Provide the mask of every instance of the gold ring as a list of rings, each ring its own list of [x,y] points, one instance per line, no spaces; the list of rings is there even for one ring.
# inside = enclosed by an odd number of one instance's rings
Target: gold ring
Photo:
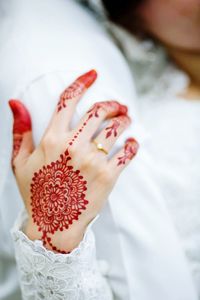
[[[103,152],[107,155],[108,155],[108,151],[105,149],[104,149],[102,144],[97,142],[94,140],[93,141],[93,142],[97,148],[98,150]]]

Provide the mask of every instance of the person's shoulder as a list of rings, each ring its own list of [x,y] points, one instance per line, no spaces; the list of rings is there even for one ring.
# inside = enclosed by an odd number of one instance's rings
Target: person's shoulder
[[[69,0],[65,1],[61,0],[42,0],[44,1],[36,0],[27,1],[25,0],[8,0],[9,5],[5,9],[3,18],[1,24],[4,29],[4,43],[12,41],[14,42],[16,47],[20,47],[22,52],[31,48],[32,52],[36,51],[38,49],[49,52],[53,49],[60,48],[62,51],[62,48],[67,49],[76,40],[77,40],[84,44],[93,37],[92,44],[95,45],[95,41],[94,36],[98,37],[102,37],[106,35],[104,30],[93,17],[86,9],[74,1]]]
[[[123,79],[126,78],[126,84],[130,79],[130,75],[125,61],[119,50],[109,38],[103,28],[94,18],[91,14],[77,3],[70,0],[42,0],[33,0],[29,1],[23,0],[9,0],[13,5],[7,7],[8,18],[12,19],[11,24],[7,28],[7,34],[4,35],[5,39],[2,43],[4,46],[4,58],[0,63],[1,75],[3,79],[10,82],[13,81],[13,85],[26,84],[42,74],[59,70],[69,70],[73,69],[84,70],[95,68],[103,74],[108,74],[111,82],[111,88],[115,77]]]

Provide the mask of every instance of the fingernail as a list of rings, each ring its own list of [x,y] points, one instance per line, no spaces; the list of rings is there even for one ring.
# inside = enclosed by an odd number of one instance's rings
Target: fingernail
[[[127,145],[131,146],[131,150],[132,156],[133,158],[137,153],[139,149],[139,143],[133,138],[128,138],[126,141],[126,145]]]
[[[96,80],[97,76],[97,72],[94,70],[92,70],[88,72],[79,77],[78,78],[77,80],[85,85],[86,88],[89,88],[93,83]]]
[[[123,115],[126,115],[128,111],[128,107],[125,105],[120,105],[119,113]]]
[[[13,133],[18,133],[20,134],[31,130],[31,119],[29,113],[23,104],[18,100],[12,100],[14,99],[10,100],[9,101],[9,105],[13,114],[14,122],[13,129]]]

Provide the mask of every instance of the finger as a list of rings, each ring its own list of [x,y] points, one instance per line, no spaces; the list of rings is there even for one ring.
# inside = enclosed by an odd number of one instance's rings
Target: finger
[[[125,115],[121,115],[121,116],[116,117],[111,120],[110,121],[107,127],[104,128],[95,138],[95,142],[102,145],[106,152],[110,152],[109,151],[112,147],[118,138],[130,124],[131,122],[131,120],[129,116]]]
[[[82,138],[83,141],[87,140],[90,141],[93,136],[100,126],[103,121],[109,118],[111,118],[120,115],[126,115],[128,110],[126,106],[125,105],[121,105],[119,102],[115,101],[105,101],[103,102],[99,102],[94,104],[92,107],[86,114],[80,122],[78,126],[75,130],[76,134],[76,138],[77,137],[81,134]]]
[[[65,89],[61,95],[55,111],[49,125],[48,130],[51,126],[51,128],[58,132],[62,131],[69,130],[69,126],[73,115],[77,104],[78,102],[85,92],[93,83],[96,79],[97,78],[97,74],[95,70],[92,70],[88,72],[77,78],[69,87]]]
[[[121,172],[130,162],[135,156],[137,154],[139,147],[139,145],[137,141],[133,138],[130,138],[126,140],[126,141],[123,148],[112,158],[110,159],[109,164],[111,168],[111,169],[115,170],[117,176],[118,175],[121,173]]]
[[[30,115],[28,111],[24,105],[18,100],[9,100],[9,105],[13,114],[14,121],[13,124],[13,144],[12,159],[12,163],[13,169],[15,166],[16,158],[20,157],[20,161],[22,159],[27,159],[30,154],[32,153],[33,149],[32,128]]]

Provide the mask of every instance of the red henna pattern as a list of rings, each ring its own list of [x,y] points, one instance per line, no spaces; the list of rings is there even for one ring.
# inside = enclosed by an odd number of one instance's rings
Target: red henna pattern
[[[139,145],[135,139],[131,138],[127,140],[124,147],[124,152],[123,156],[119,157],[118,158],[118,164],[117,164],[118,166],[123,164],[124,166],[126,162],[128,160],[134,159],[133,158],[136,154],[138,150],[139,146]]]
[[[67,106],[66,103],[69,100],[71,100],[80,96],[81,96],[86,88],[89,88],[96,79],[97,75],[96,71],[94,70],[92,70],[81,76],[73,83],[61,94],[60,99],[57,105],[57,112],[59,112],[59,111]]]
[[[85,193],[87,190],[87,182],[80,173],[80,170],[74,170],[73,166],[68,165],[71,158],[69,151],[74,142],[87,124],[85,121],[81,128],[75,134],[69,144],[69,146],[65,152],[60,155],[60,159],[55,162],[52,162],[50,165],[44,166],[37,172],[33,175],[31,186],[31,197],[32,215],[34,223],[36,223],[40,231],[42,231],[42,240],[45,246],[47,243],[53,250],[59,253],[65,254],[68,253],[64,250],[59,249],[53,245],[51,238],[48,234],[54,234],[57,230],[63,231],[64,229],[68,229],[74,220],[78,220],[79,216],[86,207],[89,202],[85,197]],[[86,120],[89,121],[90,117]]]
[[[47,243],[53,250],[59,253],[66,253],[66,251],[59,249],[53,245],[51,238],[48,234],[53,234],[58,230],[63,231],[64,229],[68,229],[74,220],[78,220],[79,216],[86,207],[89,202],[85,197],[85,193],[87,189],[87,182],[80,173],[80,170],[74,170],[72,166],[68,165],[71,158],[69,150],[84,128],[92,117],[99,117],[98,112],[101,106],[100,102],[99,104],[94,106],[90,111],[87,119],[79,130],[75,134],[70,142],[68,147],[64,154],[60,154],[60,159],[46,166],[43,166],[39,171],[35,173],[32,179],[30,193],[31,191],[31,202],[33,222],[38,225],[38,230],[42,232],[42,240],[45,246]]]
[[[89,114],[88,117],[87,121],[93,117],[99,117],[99,111],[102,107],[102,103],[95,103],[91,109],[87,112]]]
[[[106,139],[108,138],[113,134],[114,137],[116,137],[118,133],[117,132],[118,127],[120,126],[120,122],[116,119],[115,120],[114,118],[113,123],[110,127],[109,125],[107,128],[104,129],[107,131],[106,135]]]
[[[95,117],[99,117],[99,110],[102,108],[106,110],[106,109],[111,108],[115,108],[119,115],[126,115],[127,113],[127,107],[118,103],[117,101],[106,101],[104,102],[99,102],[95,103],[91,109],[87,112],[89,114],[88,119],[89,119],[95,116]]]
[[[53,245],[51,238],[48,234],[53,234],[58,230],[62,231],[69,228],[69,227],[74,221],[79,219],[79,216],[86,207],[89,202],[88,201],[85,194],[87,190],[87,181],[84,179],[79,170],[75,170],[69,163],[71,159],[69,150],[84,128],[92,117],[99,117],[99,110],[102,106],[102,103],[96,103],[92,109],[88,111],[88,117],[87,119],[75,134],[69,144],[69,146],[65,152],[59,156],[61,157],[56,161],[51,163],[50,165],[44,166],[37,172],[33,175],[31,186],[31,196],[32,216],[39,229],[42,233],[42,240],[44,244],[48,244],[53,250],[59,253],[66,253],[66,251],[59,249]],[[107,102],[103,102],[107,105],[114,105]],[[116,102],[112,102],[116,105]]]
[[[19,152],[23,138],[23,134],[29,131],[31,131],[31,120],[29,112],[27,110],[23,104],[18,100],[10,100],[9,103],[11,109],[13,114],[14,119],[13,130],[13,144],[12,163],[13,168],[13,162]]]
[[[12,160],[12,164],[13,166],[13,162],[16,157],[18,154],[21,146],[22,140],[22,135],[20,134],[14,134],[13,137],[13,147]]]
[[[59,111],[67,106],[66,103],[68,100],[72,100],[72,99],[76,98],[82,94],[85,88],[84,84],[83,84],[80,82],[76,81],[71,85],[61,94],[60,99],[57,105],[57,109],[58,113]]]
[[[85,210],[88,203],[85,197],[85,193],[87,189],[86,185],[87,183],[83,178],[79,170],[75,170],[69,163],[71,159],[69,152],[66,149],[65,153],[60,155],[60,159],[46,166],[44,166],[37,172],[34,175],[31,186],[31,196],[32,216],[39,229],[43,233],[42,238],[44,244],[51,243],[51,239],[47,234],[53,234],[58,230],[62,231],[70,226],[74,220],[78,220],[79,216],[83,210]],[[64,252],[57,249],[53,246],[53,250],[57,250],[59,252]]]

